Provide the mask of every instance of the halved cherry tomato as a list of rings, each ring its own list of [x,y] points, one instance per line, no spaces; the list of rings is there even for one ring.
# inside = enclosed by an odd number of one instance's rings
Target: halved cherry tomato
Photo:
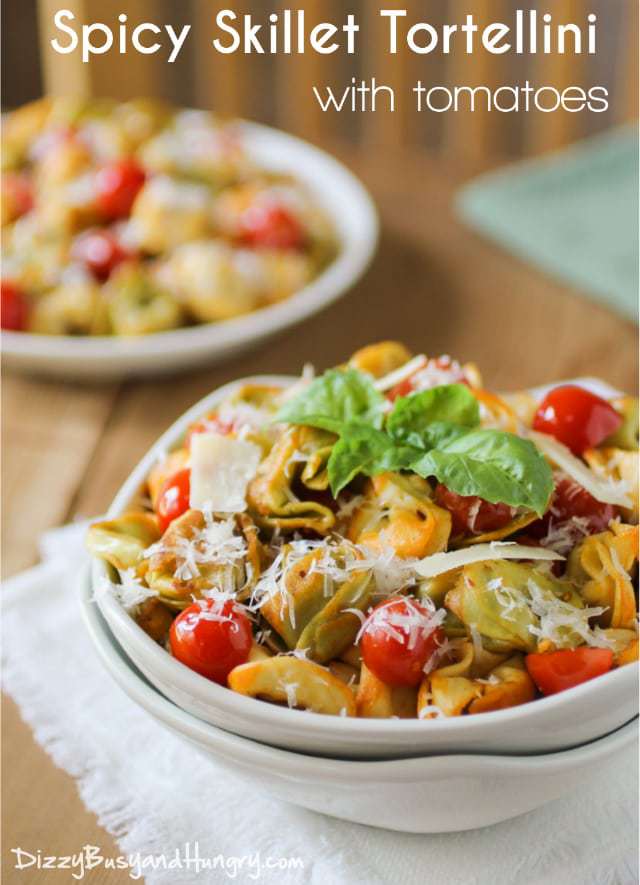
[[[545,695],[551,695],[573,687],[608,672],[613,664],[613,653],[611,649],[582,647],[572,650],[561,650],[544,654],[535,653],[526,655],[525,662],[529,674],[540,691]]]
[[[480,534],[497,530],[508,524],[513,518],[513,511],[510,506],[500,503],[494,504],[475,496],[462,496],[448,489],[442,484],[437,485],[435,495],[437,504],[448,511],[452,518],[452,536],[456,536],[464,534]]]
[[[25,214],[33,208],[34,203],[32,186],[27,176],[21,173],[15,172],[7,172],[2,174],[2,199],[8,208],[7,213],[12,220],[16,219]]]
[[[183,610],[172,623],[169,636],[171,652],[176,659],[199,674],[220,684],[226,684],[228,674],[237,666],[247,661],[252,644],[252,629],[250,620],[239,605],[233,600],[202,599]]]
[[[251,206],[243,213],[240,223],[240,237],[247,245],[275,249],[300,249],[304,244],[304,232],[300,223],[292,213],[282,206],[258,202]]]
[[[364,663],[379,679],[388,684],[413,686],[419,684],[424,674],[424,667],[445,639],[441,627],[434,624],[432,611],[412,598],[398,597],[383,602],[374,609],[366,622],[361,639],[361,650]]]
[[[27,325],[28,317],[28,302],[23,292],[17,285],[12,282],[7,280],[2,280],[0,287],[1,304],[0,315],[0,324],[2,329],[14,331],[24,331]]]
[[[603,532],[608,528],[610,521],[619,515],[619,509],[613,505],[599,502],[585,489],[566,475],[560,475],[556,480],[555,489],[547,512],[542,518],[527,526],[526,533],[534,538],[545,538],[550,529],[560,528],[571,522],[574,517],[580,519],[580,528],[576,525],[576,540],[585,535]]]
[[[72,248],[72,256],[77,260],[82,262],[93,274],[98,279],[104,281],[109,277],[113,269],[121,262],[129,257],[129,253],[125,250],[114,234],[108,230],[89,230],[80,235],[75,241]]]
[[[164,533],[170,524],[189,509],[190,491],[190,468],[184,468],[166,480],[159,494],[156,506],[156,512],[161,532]]]
[[[134,201],[146,178],[145,171],[134,159],[125,159],[105,165],[97,172],[95,181],[97,205],[104,217],[113,220],[127,217],[130,213]]]
[[[538,406],[533,422],[533,429],[553,436],[579,457],[587,448],[596,447],[621,426],[623,418],[609,402],[582,388],[574,385],[564,385],[551,390]]]

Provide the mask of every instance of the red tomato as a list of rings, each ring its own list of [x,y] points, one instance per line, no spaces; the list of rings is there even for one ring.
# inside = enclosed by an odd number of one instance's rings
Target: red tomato
[[[24,331],[27,325],[28,313],[28,304],[25,296],[19,287],[12,282],[3,280],[0,287],[1,303],[1,308],[0,325],[2,329],[14,331]]]
[[[134,201],[145,180],[145,173],[141,166],[133,159],[125,159],[105,165],[96,173],[96,185],[97,203],[100,210],[105,217],[113,220],[127,217],[130,213]]]
[[[231,670],[247,661],[252,644],[252,629],[250,620],[237,603],[233,600],[204,599],[197,602],[182,611],[173,622],[170,631],[170,645],[173,656],[183,664],[207,678],[224,685]]]
[[[166,480],[159,494],[156,506],[156,511],[161,532],[164,533],[170,524],[189,509],[190,489],[190,468],[184,468]]]
[[[34,204],[32,187],[28,177],[24,174],[12,172],[8,172],[2,174],[2,199],[9,208],[9,213],[12,220],[20,217],[32,209]]]
[[[277,249],[300,249],[304,244],[304,232],[300,223],[294,215],[282,206],[258,202],[244,211],[240,224],[240,235],[242,240],[250,246]]]
[[[435,494],[437,504],[450,512],[452,519],[452,535],[456,536],[464,534],[480,534],[497,530],[508,524],[513,518],[513,509],[508,505],[500,503],[494,504],[475,496],[462,496],[448,489],[443,484],[438,484]]]
[[[414,686],[419,684],[424,674],[425,665],[443,642],[444,636],[442,629],[434,623],[433,612],[410,597],[397,597],[383,602],[374,609],[365,624],[361,639],[361,651],[365,665],[381,680],[390,685],[401,685]]]
[[[549,695],[568,689],[608,672],[613,664],[613,652],[609,649],[586,647],[581,647],[574,650],[561,650],[544,654],[535,653],[525,656],[525,662],[529,674],[542,694]]]
[[[619,514],[618,508],[612,505],[599,502],[585,489],[569,477],[561,474],[556,479],[556,484],[547,513],[542,518],[527,526],[526,533],[535,538],[543,539],[553,531],[571,523],[575,529],[575,541],[586,535],[602,532],[608,528],[609,522]],[[581,521],[579,525],[572,522],[575,517]]]
[[[607,401],[584,389],[574,385],[564,385],[550,391],[540,404],[534,417],[533,429],[553,436],[571,450],[574,454],[579,456],[587,449],[597,446],[618,429],[623,422],[623,418]]]
[[[83,233],[75,241],[72,248],[72,254],[75,259],[84,263],[97,279],[104,281],[108,278],[114,268],[121,262],[130,256],[110,230],[96,230]]]

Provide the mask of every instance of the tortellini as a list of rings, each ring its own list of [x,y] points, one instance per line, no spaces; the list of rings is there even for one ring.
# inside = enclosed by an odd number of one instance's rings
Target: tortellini
[[[358,554],[349,548],[338,546],[334,548],[313,550],[299,559],[291,561],[294,551],[292,547],[285,547],[282,553],[282,577],[262,603],[260,609],[262,615],[284,640],[289,649],[303,649],[313,660],[323,663],[337,657],[351,645],[359,629],[360,621],[354,611],[363,611],[368,607],[375,589],[370,571],[363,567],[358,570]],[[346,564],[354,567],[346,570]]]
[[[242,694],[257,697],[318,713],[333,715],[354,716],[356,712],[355,696],[352,690],[328,670],[310,661],[286,656],[280,656],[240,665],[232,670],[228,678],[229,687]]]
[[[36,303],[30,317],[30,330],[35,333],[49,335],[79,335],[104,334],[110,330],[109,313],[99,287],[90,281],[80,281],[64,285],[45,295]]]
[[[262,562],[262,551],[249,516],[240,515],[234,520],[207,519],[200,511],[189,510],[171,524],[158,543],[146,551],[148,565],[145,575],[147,585],[158,593],[163,602],[175,608],[182,608],[211,588],[245,597],[250,593],[261,572]]]
[[[558,579],[526,563],[500,561],[476,563],[463,568],[454,587],[446,594],[445,605],[465,624],[478,632],[487,642],[487,647],[496,652],[516,650],[524,652],[534,652],[537,647],[541,618],[547,617],[553,622],[555,615],[558,623],[553,625],[555,644],[559,647],[574,647],[584,639],[575,629],[581,626],[588,628],[586,621],[580,622],[580,611],[585,605],[571,582]]]
[[[418,717],[426,719],[442,715],[447,717],[488,712],[527,703],[535,698],[535,686],[527,672],[521,655],[514,655],[488,670],[482,676],[474,674],[474,651],[472,643],[464,642],[458,648],[459,659],[428,674],[421,684],[418,696]]]
[[[374,673],[362,663],[359,683],[356,694],[357,716],[364,718],[415,718],[418,704],[418,689],[410,686],[391,686],[376,677]]]
[[[291,428],[283,434],[259,468],[255,479],[250,483],[247,493],[247,500],[259,523],[268,527],[292,531],[299,529],[311,530],[321,534],[327,534],[335,525],[335,515],[332,509],[316,500],[302,479],[297,495],[295,487],[299,475],[310,461],[316,466],[317,453],[302,453],[300,447],[307,437],[303,428]]]
[[[87,533],[87,545],[92,554],[104,559],[118,569],[127,569],[137,567],[142,560],[144,551],[159,539],[160,533],[156,517],[150,514],[133,512],[115,519],[93,524]]]
[[[599,619],[602,627],[619,628],[632,628],[636,622],[636,607],[634,590],[631,580],[631,572],[638,558],[638,526],[628,526],[613,522],[609,531],[585,538],[572,552],[569,559],[568,575],[580,586],[580,593],[588,606],[602,606],[605,610]]]
[[[393,341],[386,341],[367,346],[354,353],[349,361],[350,365],[377,378],[382,377],[399,368],[409,361],[411,354],[403,344]]]
[[[361,506],[356,510],[347,528],[347,537],[353,542],[377,550],[389,547],[401,558],[412,557],[420,558],[446,549],[451,530],[451,516],[447,511],[439,507],[430,499],[427,483],[418,476],[408,477],[397,474],[384,474],[370,480]]]
[[[140,335],[177,328],[182,323],[182,309],[170,293],[143,271],[134,267],[126,266],[116,272],[106,287],[107,307],[111,325],[117,335]]]

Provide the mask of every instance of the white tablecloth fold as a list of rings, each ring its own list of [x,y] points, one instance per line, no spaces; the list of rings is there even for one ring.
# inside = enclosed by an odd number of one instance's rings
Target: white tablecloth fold
[[[131,702],[109,678],[92,650],[80,618],[76,594],[77,578],[86,560],[81,550],[83,526],[71,526],[46,534],[40,547],[45,563],[6,582],[3,597],[4,689],[13,697],[38,741],[57,764],[75,777],[82,800],[116,838],[124,856],[131,857],[135,876],[143,865],[145,880],[152,885],[258,881],[280,885],[375,885],[381,883],[412,885],[588,885],[631,885],[637,881],[637,761],[632,748],[601,772],[596,770],[580,790],[537,811],[490,828],[458,834],[425,836],[393,833],[334,820],[281,803],[255,791],[246,782],[205,759],[160,726]],[[195,853],[212,865],[196,871]]]

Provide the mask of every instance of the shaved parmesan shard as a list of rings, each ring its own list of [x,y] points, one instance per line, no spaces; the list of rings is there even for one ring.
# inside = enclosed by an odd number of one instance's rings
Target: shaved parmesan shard
[[[394,387],[411,376],[416,371],[426,365],[427,359],[425,355],[418,355],[397,369],[378,379],[373,382],[376,389],[380,391],[385,391]]]
[[[251,442],[213,433],[194,434],[191,443],[191,463],[190,508],[217,513],[242,513],[247,507],[245,496],[248,483],[254,476],[261,458],[261,449]]]
[[[563,556],[549,549],[521,545],[514,542],[492,542],[473,546],[449,552],[430,555],[417,562],[414,567],[417,574],[425,578],[431,578],[454,569],[470,564],[483,561],[505,559],[528,560],[564,560]]]
[[[633,506],[630,498],[618,483],[608,481],[598,476],[566,447],[552,436],[534,431],[529,431],[529,437],[546,457],[600,502],[625,507]]]

